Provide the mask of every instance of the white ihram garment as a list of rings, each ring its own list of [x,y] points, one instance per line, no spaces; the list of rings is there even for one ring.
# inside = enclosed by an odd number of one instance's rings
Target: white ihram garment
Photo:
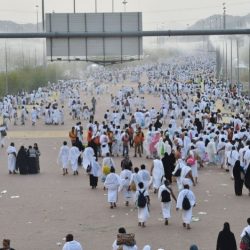
[[[67,145],[63,145],[62,147],[61,145],[60,151],[58,157],[58,162],[62,167],[63,169],[67,169],[69,157],[69,150],[70,150],[68,146]]]
[[[113,173],[109,173],[111,174],[108,174],[104,183],[104,185],[108,190],[108,202],[116,203],[118,199],[118,188],[120,184],[120,178],[117,174]]]
[[[191,190],[185,189],[181,191],[180,191],[179,195],[178,195],[176,208],[181,209],[182,211],[182,218],[184,223],[189,224],[190,224],[192,217],[192,209],[196,202],[196,199],[194,194]],[[183,210],[182,207],[183,200],[186,195],[188,199],[189,199],[191,207],[189,210]]]
[[[11,146],[10,145],[7,149],[8,157],[8,170],[12,172],[15,170],[16,166],[16,155],[17,153],[15,147]]]
[[[169,219],[171,216],[171,201],[167,202],[161,202],[161,203],[162,214],[164,219]],[[170,194],[171,196],[171,193],[169,189],[164,185],[163,185],[161,186],[160,187],[158,193],[158,199],[161,201],[162,197],[162,195],[161,195],[164,190],[167,190]]]
[[[153,187],[157,189],[159,188],[161,184],[162,178],[164,175],[164,168],[161,160],[157,159],[153,160],[153,169],[152,173],[153,179]]]
[[[71,164],[71,167],[73,171],[77,171],[78,165],[78,157],[80,156],[80,152],[78,148],[74,146],[72,147],[71,148],[69,152],[69,160]]]

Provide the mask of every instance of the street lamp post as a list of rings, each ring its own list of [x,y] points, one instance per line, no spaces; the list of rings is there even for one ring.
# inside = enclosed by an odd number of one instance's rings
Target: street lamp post
[[[249,83],[248,90],[248,95],[250,99],[250,37],[248,37],[249,41],[249,63],[248,67],[249,73],[248,71],[249,77],[248,75],[249,79]]]
[[[240,75],[239,66],[240,68],[239,61],[239,40],[237,37],[236,41],[237,49],[236,54],[237,52],[237,84],[238,90],[239,92],[240,80]]]
[[[97,13],[97,0],[95,0],[95,13]]]
[[[42,27],[43,31],[42,29],[43,33],[45,30],[45,24],[44,15],[45,11],[44,6],[44,0],[42,0]]]
[[[223,47],[223,81],[226,81],[227,83],[227,42],[224,36]],[[225,31],[226,27],[226,4],[227,3],[223,2],[223,28]]]
[[[225,7],[226,3],[224,1],[223,4],[223,29],[226,29],[226,5]]]
[[[123,0],[122,4],[124,5],[124,12],[126,12],[126,4],[129,3],[125,0]]]
[[[230,43],[230,55],[231,53],[230,62],[230,79],[231,81],[230,82],[232,86],[233,78],[233,41],[231,36]]]
[[[73,9],[74,13],[76,13],[76,9],[75,0],[73,0]]]
[[[6,92],[6,96],[8,93],[8,59],[7,50],[6,39],[5,41],[5,86],[6,90],[5,90]]]
[[[112,0],[112,14],[114,11],[114,0]]]
[[[39,32],[38,19],[38,15],[39,5],[34,6],[36,7],[36,18],[37,28],[37,32]]]

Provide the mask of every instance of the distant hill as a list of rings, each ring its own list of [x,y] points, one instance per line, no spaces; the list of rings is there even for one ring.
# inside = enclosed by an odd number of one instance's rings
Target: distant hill
[[[201,29],[223,29],[223,15],[213,15],[209,17],[204,19],[199,20],[194,24],[190,26],[189,27],[188,29],[192,30],[192,29],[196,30]],[[228,29],[241,28],[245,28],[250,27],[250,12],[248,15],[244,16],[238,16],[226,15],[226,28]]]
[[[36,32],[37,30],[37,26],[38,25],[29,23],[27,24],[19,24],[12,21],[1,21],[0,19],[0,32],[14,32],[18,33],[25,32]],[[39,31],[41,31],[41,23],[38,24]]]

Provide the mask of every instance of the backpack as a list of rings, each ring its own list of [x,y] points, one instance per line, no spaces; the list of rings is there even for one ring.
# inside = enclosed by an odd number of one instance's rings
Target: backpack
[[[145,189],[143,192],[139,191],[139,196],[138,197],[137,204],[139,208],[144,208],[146,205],[147,201],[145,196],[144,195]]]
[[[185,195],[183,199],[182,205],[182,209],[186,211],[190,209],[191,207],[191,205],[189,199],[188,200],[187,195]]]
[[[171,200],[170,194],[167,190],[163,190],[161,194],[161,202],[165,202],[163,203],[167,202],[170,202]]]
[[[240,244],[240,249],[243,250],[250,250],[250,237],[246,231],[245,234],[241,239]]]
[[[88,173],[90,173],[92,169],[92,166],[90,165],[88,165],[86,171]]]
[[[181,173],[181,168],[176,169],[178,170],[173,174],[175,177],[180,177]]]

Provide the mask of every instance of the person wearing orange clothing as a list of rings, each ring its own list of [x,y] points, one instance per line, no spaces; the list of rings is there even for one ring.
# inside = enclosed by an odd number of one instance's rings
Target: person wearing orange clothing
[[[72,127],[71,132],[70,130],[69,135],[72,145],[76,142],[76,138],[77,138],[75,127]]]
[[[137,155],[137,152],[141,158],[142,151],[141,153],[141,144],[143,143],[143,139],[144,137],[142,136],[142,132],[138,130],[135,135],[134,138],[134,142],[135,152],[134,157],[138,156]]]
[[[90,146],[93,136],[93,131],[92,127],[89,127],[87,134],[87,138],[88,146]]]

